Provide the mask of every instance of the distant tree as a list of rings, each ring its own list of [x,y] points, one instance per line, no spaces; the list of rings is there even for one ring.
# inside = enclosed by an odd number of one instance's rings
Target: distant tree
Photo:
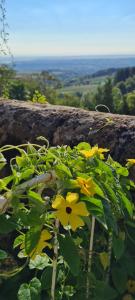
[[[128,93],[126,98],[126,102],[128,107],[128,110],[129,114],[134,115],[135,115],[135,91],[131,92],[133,93]]]
[[[119,69],[116,73],[114,78],[114,82],[116,85],[117,82],[124,81],[130,76],[130,72],[129,68],[121,68],[123,69]]]
[[[81,106],[85,109],[91,110],[91,111],[95,110],[96,103],[95,102],[95,98],[93,94],[91,93],[86,93],[83,98],[83,101],[81,101]]]
[[[121,81],[117,83],[116,86],[116,87],[120,89],[121,93],[124,95],[127,93],[126,86],[125,82],[123,81]]]
[[[115,84],[121,81],[127,81],[125,80],[129,77],[133,77],[135,74],[135,67],[126,67],[128,68],[123,68],[118,70],[115,75],[114,78],[114,82]]]
[[[95,99],[96,105],[102,104],[103,105],[107,106],[109,108],[110,112],[113,112],[114,111],[113,100],[113,96],[112,91],[113,87],[111,78],[108,78],[103,86],[99,86],[95,95]]]
[[[135,77],[129,77],[126,81],[125,83],[126,89],[128,93],[133,91],[134,89],[135,91]]]
[[[6,94],[8,97],[8,92],[11,82],[15,77],[16,73],[13,69],[8,66],[4,64],[0,66],[0,97],[4,97]]]
[[[37,81],[39,88],[41,92],[41,93],[45,94],[47,89],[51,87],[52,88],[59,88],[61,87],[61,83],[59,79],[58,78],[47,71],[42,71],[37,77]]]
[[[102,86],[98,86],[97,90],[94,97],[95,103],[96,105],[101,104],[102,104],[103,100],[103,87]]]
[[[10,99],[25,100],[29,100],[30,98],[30,92],[27,88],[24,82],[19,80],[14,80],[16,81],[12,81],[9,88],[9,97]]]
[[[112,90],[113,100],[113,108],[115,113],[123,113],[124,111],[124,103],[123,96],[120,89],[118,87],[114,87]]]

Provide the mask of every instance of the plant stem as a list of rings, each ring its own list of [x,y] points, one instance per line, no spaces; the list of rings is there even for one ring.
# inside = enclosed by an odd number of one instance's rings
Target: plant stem
[[[112,232],[109,232],[108,248],[108,267],[106,277],[106,282],[110,281],[109,280],[110,271],[111,261],[112,249],[113,237]]]
[[[90,300],[89,299],[90,291],[90,277],[92,262],[92,258],[93,246],[94,238],[95,222],[95,217],[92,216],[91,230],[90,235],[89,249],[88,256],[88,271],[87,275],[86,288],[86,299]]]
[[[23,192],[28,188],[33,187],[31,186],[37,185],[41,183],[47,183],[53,180],[55,179],[53,178],[57,178],[56,177],[53,171],[50,171],[50,172],[43,174],[37,176],[17,186],[15,190],[13,190],[13,193],[17,194],[21,194]]]
[[[57,237],[59,226],[59,221],[60,220],[56,219],[55,224],[56,232],[55,230],[54,243],[54,251],[53,266],[52,278],[51,291],[51,300],[55,300],[55,292],[56,282],[57,268],[58,252],[58,241]]]
[[[10,203],[12,200],[12,196],[17,195],[19,195],[23,193],[26,189],[38,184],[42,183],[46,184],[47,183],[55,180],[56,178],[55,172],[54,171],[50,171],[50,172],[43,174],[37,176],[17,186],[10,194],[9,199],[8,198],[8,192],[7,195],[7,199],[5,194],[5,196],[1,196],[0,194],[0,214],[6,213],[5,212],[10,205]]]

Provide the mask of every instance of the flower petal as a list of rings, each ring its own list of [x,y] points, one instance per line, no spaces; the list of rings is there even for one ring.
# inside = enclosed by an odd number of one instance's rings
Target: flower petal
[[[43,241],[45,241],[51,239],[52,236],[51,236],[50,232],[44,229],[41,233],[40,239]]]
[[[127,159],[128,163],[135,164],[135,159]]]
[[[69,214],[67,214],[65,209],[61,209],[57,211],[56,210],[55,215],[59,220],[63,226],[67,226],[69,222]]]
[[[54,209],[58,209],[64,206],[65,208],[66,203],[65,205],[65,200],[63,196],[59,195],[58,194],[52,204],[52,206]]]
[[[82,194],[84,194],[88,196],[92,196],[94,195],[96,191],[95,190],[96,187],[94,182],[92,178],[90,177],[87,179],[81,177],[77,177],[77,181],[81,189],[82,190],[80,190]]]
[[[89,214],[89,213],[85,204],[86,203],[80,202],[78,203],[74,205],[73,204],[72,211],[73,209],[73,214],[83,216],[88,216]]]
[[[77,193],[73,193],[69,192],[68,194],[67,192],[66,201],[67,203],[68,201],[67,206],[69,202],[69,204],[72,203],[70,204],[76,203],[79,199],[79,194]]]
[[[106,148],[98,148],[98,152],[101,153],[105,152],[109,152],[110,150]]]
[[[93,156],[93,151],[91,150],[80,150],[81,155],[82,154],[87,158],[89,158]]]
[[[70,224],[73,231],[75,231],[78,227],[83,226],[85,225],[82,219],[78,216],[74,214],[72,214],[70,215],[69,224]]]

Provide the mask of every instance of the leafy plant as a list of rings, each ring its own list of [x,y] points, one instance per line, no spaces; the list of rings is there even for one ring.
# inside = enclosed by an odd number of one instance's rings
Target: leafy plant
[[[33,95],[32,102],[36,102],[42,104],[47,103],[47,100],[45,96],[41,94],[41,93],[37,90],[36,89]]]
[[[16,299],[22,300],[26,297],[30,300],[46,299],[57,300],[76,299],[111,300],[126,299],[128,294],[133,300],[135,296],[135,268],[134,247],[135,241],[134,204],[132,200],[132,190],[135,186],[129,178],[129,169],[135,162],[132,158],[124,167],[116,162],[108,155],[109,150],[97,146],[92,147],[87,143],[81,143],[72,149],[68,146],[49,147],[47,141],[47,145],[28,144],[17,146],[4,146],[0,148],[0,167],[2,171],[7,165],[3,154],[13,149],[19,153],[11,159],[6,176],[0,179],[0,231],[1,235],[0,266],[1,287],[4,293],[5,287],[4,283],[6,278],[12,282],[13,278],[17,278],[15,287]],[[3,242],[6,236],[8,243]]]

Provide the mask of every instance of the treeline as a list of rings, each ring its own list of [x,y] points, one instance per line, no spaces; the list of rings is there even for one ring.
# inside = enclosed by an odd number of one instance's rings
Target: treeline
[[[82,93],[76,93],[74,96],[69,93],[64,93],[57,91],[62,87],[63,83],[58,78],[47,71],[42,71],[41,73],[23,74],[17,74],[13,69],[6,65],[0,65],[0,97],[7,99],[14,99],[26,101],[30,101],[44,103],[47,101],[51,104],[65,105],[68,106],[83,107],[81,104]]]
[[[41,96],[45,96],[50,102],[54,95],[55,97],[55,91],[56,89],[61,87],[61,84],[58,78],[46,71],[42,71],[41,73],[25,74],[18,74],[11,68],[6,65],[1,65],[0,68],[0,97],[1,97],[20,100],[29,100],[31,101],[34,97],[35,99],[35,94],[40,94]]]
[[[126,68],[120,69],[118,70],[113,78],[108,78],[103,86],[99,86],[95,95],[95,103],[98,104],[102,104],[107,106],[112,113],[128,114],[133,115],[135,114],[135,67],[131,67],[133,68]]]
[[[95,110],[96,105],[101,105],[107,106],[110,112],[115,113],[135,115],[135,67],[130,68],[126,68],[120,69],[116,71],[114,76],[107,77],[99,86],[98,84],[95,92],[84,92],[66,93],[62,92],[60,88],[64,85],[57,77],[46,71],[42,71],[41,73],[29,74],[18,74],[11,68],[6,65],[0,65],[0,97],[14,99],[30,101],[43,103],[47,101],[51,104],[54,104],[70,106],[79,107],[90,110]]]

